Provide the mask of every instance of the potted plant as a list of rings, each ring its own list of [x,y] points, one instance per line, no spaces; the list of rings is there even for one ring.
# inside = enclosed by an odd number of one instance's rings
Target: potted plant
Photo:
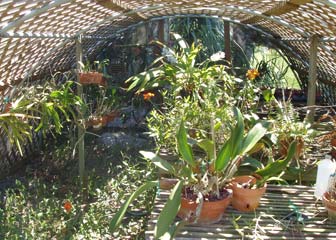
[[[116,88],[108,89],[100,86],[92,89],[87,95],[85,99],[89,108],[89,116],[86,122],[86,126],[91,126],[95,129],[98,130],[107,125],[107,123],[111,121],[118,116],[119,112],[117,110],[119,103],[118,99],[116,96]]]
[[[104,77],[105,69],[108,64],[109,64],[109,61],[110,60],[106,59],[102,61],[94,61],[92,65],[88,62],[86,64],[80,63],[82,70],[79,74],[79,79],[81,84],[97,84],[102,86],[106,86],[108,84],[107,83]]]
[[[281,173],[288,165],[291,161],[295,154],[297,142],[293,141],[290,145],[287,156],[283,159],[281,159],[271,162],[264,166],[259,162],[260,168],[251,175],[238,176],[233,179],[230,186],[233,191],[232,206],[236,209],[240,211],[247,212],[254,211],[259,205],[260,200],[266,190],[267,184],[268,181],[277,180],[277,181],[282,180],[276,176]]]
[[[330,112],[328,112],[320,117],[319,122],[324,122],[324,124],[320,124],[320,127],[323,127],[324,132],[322,134],[319,138],[319,142],[321,143],[325,143],[326,142],[330,144],[331,148],[331,154],[333,158],[336,158],[336,114],[335,110],[331,109],[329,110],[332,111],[332,115]],[[329,122],[325,123],[324,120],[329,120]]]
[[[329,219],[333,221],[336,221],[336,173],[335,173],[331,175],[329,179],[328,188],[327,192],[325,192],[322,198],[323,203],[328,212]]]
[[[178,165],[174,166],[154,153],[142,151],[140,153],[146,158],[150,160],[157,166],[164,171],[178,178],[178,181],[173,189],[171,194],[159,217],[155,233],[157,238],[162,237],[170,228],[171,224],[177,215],[184,221],[202,223],[212,223],[220,220],[226,207],[230,204],[232,193],[227,187],[232,177],[235,173],[244,155],[248,153],[266,133],[266,129],[260,122],[253,126],[247,134],[244,134],[244,121],[239,109],[233,108],[236,124],[231,127],[231,134],[222,146],[216,151],[217,147],[214,140],[204,139],[193,141],[193,147],[203,151],[196,155],[191,145],[188,141],[187,132],[183,121],[180,123],[176,137],[179,159]],[[113,230],[119,224],[123,215],[134,196],[141,193],[137,191],[122,207],[115,216],[111,224]],[[150,183],[140,188],[142,191],[154,183]]]

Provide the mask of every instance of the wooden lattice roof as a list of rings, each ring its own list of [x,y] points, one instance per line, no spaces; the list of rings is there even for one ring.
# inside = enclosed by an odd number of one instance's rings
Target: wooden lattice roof
[[[190,14],[194,15],[215,16],[222,17],[226,20],[246,25],[251,29],[258,30],[278,44],[288,56],[293,66],[306,70],[309,57],[309,38],[316,34],[320,37],[320,41],[318,57],[318,65],[320,89],[329,90],[330,95],[334,95],[334,89],[336,81],[336,67],[334,63],[336,59],[336,0],[330,0],[210,0],[145,0],[141,1],[133,0],[98,0],[94,1],[84,0],[31,0],[27,1],[19,0],[3,0],[0,4],[0,89],[6,94],[5,89],[25,79],[32,79],[52,70],[66,70],[75,65],[75,39],[81,34],[84,39],[85,49],[91,49],[92,53],[108,42],[115,34],[141,22],[148,21],[155,18],[167,16],[186,15]],[[331,97],[332,102],[336,101],[335,97]]]

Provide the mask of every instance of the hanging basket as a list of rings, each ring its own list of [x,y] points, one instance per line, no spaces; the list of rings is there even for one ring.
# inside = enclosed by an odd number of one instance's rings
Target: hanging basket
[[[105,86],[107,85],[102,73],[96,72],[87,72],[83,73],[79,73],[79,77],[80,83],[85,85],[88,84],[95,84],[103,86]]]

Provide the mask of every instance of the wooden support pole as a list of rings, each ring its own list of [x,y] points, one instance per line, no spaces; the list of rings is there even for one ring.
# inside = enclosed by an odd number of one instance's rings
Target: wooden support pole
[[[85,129],[83,125],[79,123],[78,128],[78,145],[79,167],[79,171],[81,186],[84,187],[85,169],[85,144],[84,139]],[[80,34],[76,40],[76,53],[77,69],[78,71],[77,76],[77,80],[79,83],[79,71],[81,70],[81,66],[80,62],[83,62],[82,38]],[[82,85],[78,84],[77,87],[77,94],[82,98],[83,93],[83,89]]]
[[[229,64],[230,67],[232,65],[231,58],[231,48],[230,31],[230,22],[226,21],[224,21],[224,36],[225,50],[224,48],[225,55],[225,59]]]
[[[164,33],[165,22],[162,18],[160,21],[159,19],[158,28],[158,39],[161,43],[165,43],[165,31]]]
[[[308,87],[307,106],[308,106],[307,114],[306,118],[308,122],[313,122],[314,120],[315,111],[314,107],[309,107],[310,106],[314,106],[316,102],[317,76],[317,58],[318,50],[319,38],[316,34],[311,37],[310,47],[309,64],[309,72]]]

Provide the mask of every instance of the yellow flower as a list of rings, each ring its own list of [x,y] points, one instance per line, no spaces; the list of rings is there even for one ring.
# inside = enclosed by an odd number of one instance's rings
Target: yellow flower
[[[153,97],[155,96],[155,94],[151,92],[146,92],[148,93],[144,93],[143,96],[144,100],[148,101],[149,100]]]
[[[260,74],[257,69],[249,69],[246,74],[246,76],[249,80],[253,80],[260,75]]]

